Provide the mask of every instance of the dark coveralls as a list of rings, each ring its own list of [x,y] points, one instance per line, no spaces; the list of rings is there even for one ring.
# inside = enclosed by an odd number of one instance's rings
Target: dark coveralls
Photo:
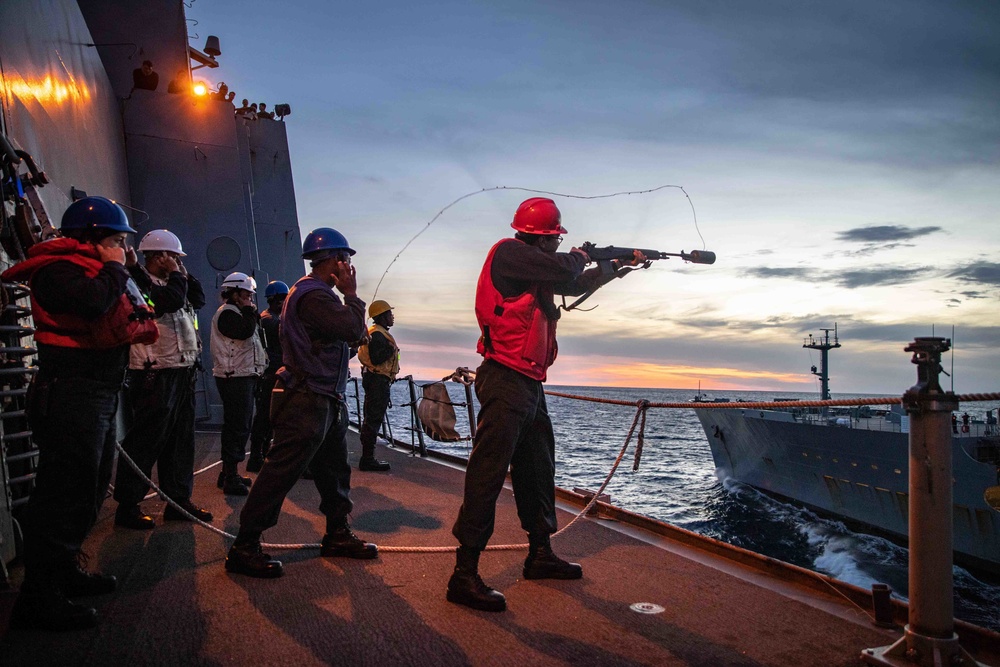
[[[128,430],[122,442],[123,449],[149,477],[154,463],[157,467],[159,487],[172,499],[181,502],[190,500],[193,489],[195,394],[195,366],[188,367],[128,369],[124,406]],[[171,272],[164,287],[157,284],[138,266],[129,271],[140,288],[152,300],[156,316],[177,312],[189,301],[196,311],[206,304],[203,288],[199,281],[191,275],[185,276],[178,271]],[[120,460],[116,472],[114,498],[121,506],[137,505],[150,489],[126,461]]]
[[[246,446],[250,435],[253,417],[256,388],[259,378],[255,375],[228,377],[214,377],[223,405],[224,422],[220,436],[221,446],[221,459],[224,464],[236,464],[243,461],[246,455]],[[260,321],[260,315],[253,306],[240,307],[240,314],[227,310],[220,314],[217,325],[219,332],[228,338],[239,340],[250,339],[256,331]]]
[[[377,435],[384,420],[386,412],[390,402],[390,388],[392,383],[390,378],[380,373],[372,372],[362,369],[362,385],[365,393],[364,400],[364,422],[360,431],[360,439],[363,451],[369,456],[373,453]],[[372,365],[377,366],[388,360],[397,352],[381,332],[375,331],[371,336],[368,349]]]
[[[364,321],[365,303],[355,296],[345,297],[343,304],[331,287],[308,275],[295,284],[283,306],[281,332],[283,355],[290,362],[310,357],[310,350],[326,351],[320,362],[300,369],[288,362],[279,370],[271,405],[274,440],[263,467],[251,489],[240,515],[239,541],[245,537],[256,538],[265,530],[277,524],[283,500],[308,466],[321,497],[320,511],[327,517],[327,533],[332,532],[345,521],[353,506],[349,496],[351,475],[346,439],[348,416],[344,395],[350,355],[348,343],[360,340],[366,333]]]
[[[475,389],[480,405],[476,435],[466,474],[464,499],[452,532],[462,545],[480,551],[486,547],[494,529],[496,504],[509,467],[519,518],[523,529],[531,536],[546,537],[556,531],[554,434],[548,412],[542,383],[495,361],[486,359],[476,371]],[[597,268],[584,272],[585,260],[579,253],[547,253],[534,246],[518,243],[504,243],[494,254],[491,275],[493,284],[504,297],[518,296],[537,284],[539,305],[550,319],[558,319],[559,313],[552,299],[552,294],[579,295],[610,280],[613,276],[601,277]]]
[[[38,343],[38,373],[29,389],[27,412],[34,439],[39,449],[37,476],[24,516],[25,548],[25,581],[34,581],[64,567],[78,554],[87,535],[95,523],[106,494],[113,467],[117,433],[115,423],[119,395],[128,361],[129,344],[107,349],[77,349]],[[123,265],[109,262],[91,279],[87,278],[83,268],[66,262],[57,262],[39,269],[31,279],[32,293],[41,306],[51,314],[72,314],[96,321],[113,307],[125,291],[129,274]]]
[[[265,350],[268,360],[268,364],[257,385],[256,405],[251,432],[251,457],[267,455],[273,433],[270,415],[271,396],[276,380],[276,374],[282,364],[282,350],[279,336],[280,312],[275,313],[269,308],[261,313],[260,325],[264,335]]]

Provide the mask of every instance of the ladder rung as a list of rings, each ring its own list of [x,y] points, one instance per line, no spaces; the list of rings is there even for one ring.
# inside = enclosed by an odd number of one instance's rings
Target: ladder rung
[[[11,487],[16,484],[21,484],[29,482],[35,479],[37,473],[31,473],[24,475],[20,476],[9,479],[8,483]]]
[[[4,390],[0,391],[0,398],[23,396],[27,394],[27,390],[25,387],[24,389]]]
[[[6,434],[2,436],[2,442],[11,442],[25,439],[29,438],[32,434],[32,430],[24,431]]]
[[[6,460],[9,464],[11,463],[36,457],[38,456],[38,450],[34,450],[30,451],[12,455],[6,456]]]
[[[34,348],[25,346],[23,347],[17,346],[19,347],[0,347],[0,353],[15,355],[26,356],[34,354],[38,351]]]

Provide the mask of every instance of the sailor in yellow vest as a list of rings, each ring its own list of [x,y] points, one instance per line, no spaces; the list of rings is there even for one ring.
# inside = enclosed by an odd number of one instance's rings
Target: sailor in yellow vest
[[[390,385],[394,382],[399,371],[399,349],[393,337],[388,330],[394,323],[392,308],[386,301],[376,300],[369,307],[369,315],[374,322],[368,329],[369,341],[358,349],[358,358],[362,365],[362,385],[364,389],[364,419],[360,434],[362,453],[358,468],[363,471],[388,471],[390,467],[389,463],[375,458],[374,451],[376,436],[383,422],[390,400]]]

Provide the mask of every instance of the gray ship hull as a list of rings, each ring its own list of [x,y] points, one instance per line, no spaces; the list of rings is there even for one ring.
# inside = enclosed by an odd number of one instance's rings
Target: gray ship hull
[[[905,543],[908,535],[908,463],[909,459],[908,434],[796,422],[790,413],[763,410],[694,408],[706,434],[720,479],[730,478],[777,496],[797,501],[823,513],[861,524]],[[954,510],[954,546],[956,562],[1000,575],[1000,513],[988,504],[984,495],[987,489],[1000,483],[997,463],[984,461],[983,446],[995,454],[996,438],[953,437]]]

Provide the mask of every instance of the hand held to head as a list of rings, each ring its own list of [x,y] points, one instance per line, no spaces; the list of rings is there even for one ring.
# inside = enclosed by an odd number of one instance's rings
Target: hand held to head
[[[133,247],[128,247],[125,252],[125,265],[128,267],[135,267],[138,263],[137,253]]]
[[[115,262],[124,265],[126,261],[126,252],[124,248],[116,246],[114,247],[106,247],[98,244],[94,246],[96,249],[100,260],[105,263],[110,262]]]
[[[336,288],[345,296],[355,296],[357,292],[356,274],[356,270],[349,262],[338,261],[335,270],[330,274]]]

